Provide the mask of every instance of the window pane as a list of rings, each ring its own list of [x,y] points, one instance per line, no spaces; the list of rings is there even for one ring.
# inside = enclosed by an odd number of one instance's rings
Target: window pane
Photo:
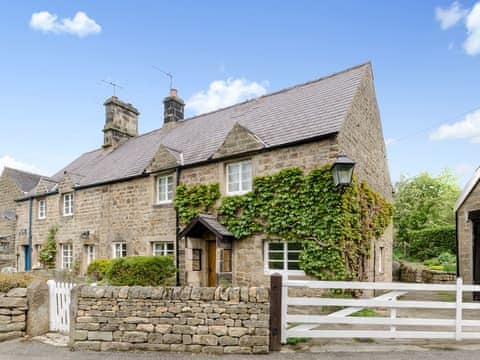
[[[202,258],[202,250],[200,249],[192,249],[192,270],[195,271],[201,271],[202,269],[201,256]]]
[[[225,272],[232,272],[232,253],[230,249],[224,249],[223,252],[223,267],[222,271]]]
[[[298,260],[299,258],[300,252],[288,252],[288,260]]]
[[[274,269],[276,270],[278,269],[283,270],[284,266],[283,262],[284,261],[280,262],[269,261],[269,267],[270,269]]]
[[[284,259],[284,253],[282,252],[270,252],[269,255],[269,259],[271,260],[275,260],[280,261]]]
[[[295,262],[289,261],[288,264],[288,270],[300,270],[299,262]]]
[[[174,250],[174,244],[172,243],[167,243],[167,253],[169,253],[173,254]]]
[[[284,249],[284,243],[278,242],[270,242],[269,245],[269,250],[274,250],[283,251]]]
[[[288,249],[289,251],[294,250],[302,250],[302,244],[298,242],[289,242],[287,243]]]

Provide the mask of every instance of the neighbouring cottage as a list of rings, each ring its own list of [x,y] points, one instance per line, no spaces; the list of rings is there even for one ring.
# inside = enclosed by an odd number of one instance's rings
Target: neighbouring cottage
[[[46,241],[50,227],[57,227],[56,240],[58,245],[57,268],[74,269],[84,272],[92,259],[142,255],[173,255],[179,270],[179,283],[199,286],[215,286],[227,281],[239,286],[265,285],[271,272],[283,270],[294,276],[303,276],[303,271],[298,268],[299,244],[269,238],[260,231],[240,240],[220,222],[215,214],[196,216],[190,223],[181,224],[173,202],[178,185],[217,184],[221,197],[241,195],[252,191],[253,178],[278,173],[281,169],[298,168],[305,172],[332,164],[339,155],[346,155],[355,161],[356,179],[365,180],[373,190],[389,201],[392,193],[380,118],[373,82],[371,63],[366,63],[329,76],[209,113],[184,119],[184,104],[174,89],[164,101],[163,127],[142,135],[138,134],[138,109],[111,96],[105,103],[106,114],[103,146],[83,155],[52,176],[53,182],[42,181],[26,195],[17,200],[17,250],[28,242],[25,230],[31,224],[32,262],[37,263],[40,249]],[[392,231],[391,225],[368,249],[369,261],[365,272],[369,280],[391,281]],[[28,253],[18,258],[18,267],[28,270]],[[45,207],[44,216],[37,216],[39,207]],[[32,216],[28,209],[31,203],[35,210]]]
[[[462,276],[464,283],[475,284],[480,284],[480,184],[480,168],[478,168],[473,176],[464,188],[455,205],[457,237],[457,275]],[[480,293],[477,297],[480,299]]]
[[[11,266],[15,266],[15,259],[16,255],[15,250],[16,212],[16,206],[15,199],[22,197],[33,189],[44,176],[6,167],[5,166],[0,177],[0,268]],[[25,247],[21,249],[22,253],[29,252],[28,242]],[[28,237],[28,227],[19,235]],[[42,211],[42,205],[38,204],[38,211]]]

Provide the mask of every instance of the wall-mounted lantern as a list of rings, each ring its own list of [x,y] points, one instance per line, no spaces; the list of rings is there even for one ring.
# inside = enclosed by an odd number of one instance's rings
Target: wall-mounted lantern
[[[339,155],[336,159],[335,163],[333,164],[331,169],[334,181],[335,186],[345,187],[350,185],[352,181],[353,171],[355,164],[353,160],[348,157],[344,155]]]

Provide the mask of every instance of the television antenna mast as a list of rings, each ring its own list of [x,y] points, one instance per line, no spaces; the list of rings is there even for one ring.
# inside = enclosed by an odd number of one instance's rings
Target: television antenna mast
[[[111,81],[101,80],[103,82],[111,86],[112,86],[113,90],[113,96],[116,96],[116,92],[117,88],[119,89],[123,89],[123,87],[116,83]]]
[[[152,65],[153,68],[160,72],[169,77],[169,82],[170,90],[173,89],[173,74],[170,72],[165,71],[161,69],[154,65]]]

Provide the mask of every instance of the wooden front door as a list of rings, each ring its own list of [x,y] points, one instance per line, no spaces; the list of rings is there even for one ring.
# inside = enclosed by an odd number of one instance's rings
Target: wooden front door
[[[216,255],[216,241],[208,241],[208,286],[211,287],[216,287]]]

